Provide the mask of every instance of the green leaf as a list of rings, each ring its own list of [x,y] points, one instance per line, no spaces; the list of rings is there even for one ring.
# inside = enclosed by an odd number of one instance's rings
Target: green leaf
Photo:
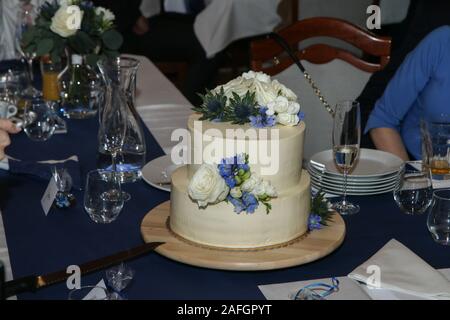
[[[123,38],[121,34],[117,31],[113,29],[110,29],[103,33],[102,38],[103,43],[105,46],[107,48],[114,51],[119,50],[123,43]]]
[[[54,44],[54,43],[52,39],[43,39],[37,43],[36,54],[38,56],[42,56],[50,53],[53,48]]]
[[[23,46],[27,46],[31,43],[32,43],[35,38],[36,34],[37,34],[37,30],[35,28],[31,28],[29,29],[23,33],[21,41]]]
[[[96,62],[101,58],[98,55],[94,54],[89,54],[86,56],[86,60],[87,64],[92,65],[90,66],[94,66],[98,63]]]
[[[75,35],[68,38],[67,40],[71,49],[80,54],[88,54],[93,52],[97,44],[96,43],[88,34],[83,31],[79,30]]]

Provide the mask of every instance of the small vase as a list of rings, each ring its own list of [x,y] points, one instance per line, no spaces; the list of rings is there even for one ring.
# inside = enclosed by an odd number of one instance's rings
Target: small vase
[[[65,117],[75,119],[82,119],[91,118],[95,116],[98,110],[100,104],[103,99],[103,94],[104,88],[99,74],[94,68],[87,64],[84,56],[76,54],[72,54],[68,60],[68,64],[60,77],[61,101],[61,107]]]

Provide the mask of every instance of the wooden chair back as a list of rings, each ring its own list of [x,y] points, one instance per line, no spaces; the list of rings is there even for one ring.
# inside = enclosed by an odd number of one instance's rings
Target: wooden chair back
[[[335,59],[341,59],[364,71],[372,73],[383,69],[388,63],[390,59],[391,43],[391,37],[378,36],[355,25],[341,19],[326,17],[316,17],[298,21],[278,32],[289,44],[301,60],[305,60],[315,64],[323,64],[331,61]],[[274,75],[279,73],[293,64],[292,60],[283,54],[283,48],[276,42],[272,39],[267,38],[253,41],[250,46],[251,56],[251,66],[253,70],[262,71],[270,75]],[[304,40],[317,37],[328,37],[338,39],[352,45],[362,51],[364,55],[360,56],[345,49],[322,43],[311,45],[301,50],[297,50],[299,45]]]

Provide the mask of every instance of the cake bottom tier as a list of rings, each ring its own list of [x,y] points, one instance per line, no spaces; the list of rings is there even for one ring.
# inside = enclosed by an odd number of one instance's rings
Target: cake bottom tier
[[[197,203],[191,200],[188,194],[187,188],[189,181],[186,167],[182,167],[173,172],[172,179],[170,225],[172,231],[185,239],[204,245],[227,248],[255,248],[276,245],[290,241],[306,233],[308,226],[308,220],[310,209],[310,178],[307,172],[303,170],[299,184],[285,191],[276,198],[271,200],[272,210],[267,215],[265,207],[262,203],[253,214],[242,213],[237,215],[232,204],[224,202],[215,205],[211,205],[203,209],[198,208]]]

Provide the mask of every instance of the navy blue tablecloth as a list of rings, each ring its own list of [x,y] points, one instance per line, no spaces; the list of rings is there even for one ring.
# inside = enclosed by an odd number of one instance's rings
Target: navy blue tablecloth
[[[136,272],[135,279],[125,292],[128,299],[264,299],[257,285],[346,275],[372,255],[391,239],[395,238],[410,248],[435,268],[450,267],[450,248],[435,244],[426,228],[426,216],[407,216],[399,211],[390,194],[377,196],[351,198],[361,206],[361,212],[355,216],[345,217],[347,228],[346,238],[342,246],[332,254],[318,261],[305,265],[282,270],[258,272],[231,272],[203,269],[178,263],[153,253],[143,256],[128,263]],[[40,206],[40,200],[48,183],[23,176],[13,176],[3,172],[1,178],[0,202],[14,277],[52,272],[72,264],[77,264],[141,244],[140,223],[147,212],[157,205],[169,199],[169,194],[152,188],[142,181],[124,186],[133,199],[126,203],[123,211],[117,221],[106,226],[93,223],[82,208],[82,192],[75,192],[78,201],[77,206],[67,211],[52,211],[46,218]],[[77,154],[80,159],[83,176],[96,165],[97,145],[97,119],[68,121],[69,131],[67,135],[56,135],[46,142],[32,142],[22,133],[13,137],[12,144],[6,152],[10,155],[21,159],[38,160],[62,158]],[[39,291],[20,295],[19,299],[67,299],[68,290],[63,283]],[[149,132],[145,130],[148,151],[147,161],[159,156],[164,153]],[[82,285],[93,285],[104,277],[104,271],[82,277]]]

